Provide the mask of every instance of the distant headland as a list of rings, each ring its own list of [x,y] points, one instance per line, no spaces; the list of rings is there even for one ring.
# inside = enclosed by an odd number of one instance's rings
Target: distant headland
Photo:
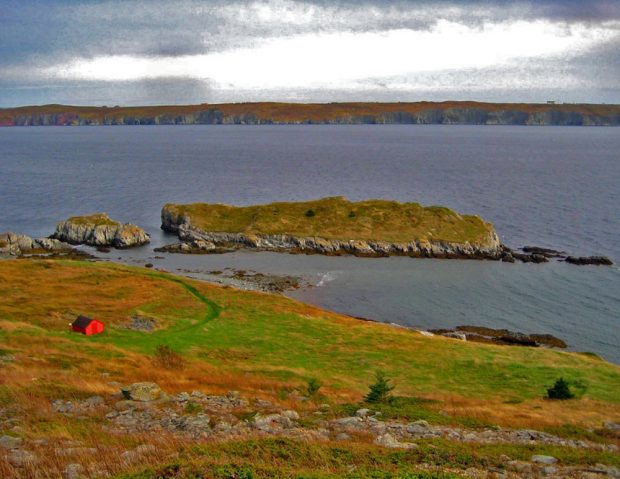
[[[485,103],[469,101],[447,101],[442,102],[378,103],[365,102],[357,103],[278,103],[274,102],[151,106],[100,106],[42,105],[0,109],[0,126],[67,126],[90,125],[173,125],[218,124],[252,125],[267,124],[460,124],[483,125],[541,125],[574,126],[620,126],[620,105],[594,104],[534,103]]]

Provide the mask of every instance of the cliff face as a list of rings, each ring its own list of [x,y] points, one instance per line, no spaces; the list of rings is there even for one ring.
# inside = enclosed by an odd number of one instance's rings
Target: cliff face
[[[58,224],[55,232],[52,237],[66,242],[72,244],[84,244],[94,246],[122,248],[126,248],[143,245],[150,242],[150,236],[141,228],[132,224],[122,224],[111,219],[104,213],[94,215],[79,217],[73,217]]]
[[[620,126],[620,105],[538,104],[501,104],[466,102],[417,103],[286,104],[282,103],[262,103],[144,107],[77,107],[57,105],[0,109],[0,126],[94,125],[181,125],[204,124],[243,124],[247,125],[266,124],[466,124],[489,125],[559,125]]]
[[[179,214],[167,204],[162,210],[162,229],[177,234],[182,243],[165,248],[166,251],[192,253],[215,252],[219,250],[247,248],[266,251],[335,255],[350,254],[358,256],[402,256],[448,258],[500,259],[503,253],[503,248],[494,229],[490,229],[488,235],[480,241],[475,243],[467,242],[462,243],[442,241],[414,240],[407,242],[397,242],[329,239],[318,236],[308,237],[301,237],[284,234],[251,234],[204,231],[191,225],[190,217]]]

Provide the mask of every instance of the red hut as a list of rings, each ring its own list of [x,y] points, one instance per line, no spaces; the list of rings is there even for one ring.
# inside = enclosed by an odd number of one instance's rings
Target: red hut
[[[104,330],[104,324],[101,322],[95,319],[80,315],[71,325],[72,331],[81,333],[86,335],[90,335],[102,333]]]

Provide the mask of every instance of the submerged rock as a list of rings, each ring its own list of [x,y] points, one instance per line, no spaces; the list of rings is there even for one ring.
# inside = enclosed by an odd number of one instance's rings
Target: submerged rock
[[[564,260],[568,263],[576,265],[613,265],[612,260],[607,257],[602,256],[577,257],[569,256]]]
[[[106,213],[98,213],[93,215],[72,217],[58,224],[52,238],[58,239],[71,244],[83,244],[100,247],[128,248],[145,244],[150,242],[150,236],[141,228],[133,224],[127,223],[123,224],[114,220],[110,219]]]

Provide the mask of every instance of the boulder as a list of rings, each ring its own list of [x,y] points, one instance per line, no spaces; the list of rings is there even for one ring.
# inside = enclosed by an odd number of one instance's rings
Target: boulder
[[[146,402],[161,400],[167,397],[165,394],[157,384],[150,382],[139,382],[121,388],[121,392],[126,399],[135,401]]]
[[[532,462],[540,464],[548,465],[552,465],[557,463],[558,461],[555,457],[544,455],[533,455],[530,460]]]
[[[9,463],[15,467],[22,467],[35,465],[39,461],[36,455],[30,451],[18,449],[15,449],[11,451],[7,457]]]
[[[84,472],[84,467],[80,464],[74,463],[66,466],[63,472],[64,479],[78,479],[82,477],[82,473]]]
[[[133,224],[123,224],[110,218],[106,213],[98,213],[87,216],[72,217],[65,221],[58,223],[55,231],[51,238],[63,241],[72,244],[84,244],[92,246],[101,247],[128,248],[145,244],[150,242],[150,236],[141,228]]]
[[[375,439],[374,444],[388,448],[399,449],[412,449],[417,448],[417,445],[412,443],[404,443],[397,440],[392,434],[388,433],[384,433],[379,436]]]
[[[0,437],[0,448],[12,450],[10,449],[16,449],[20,447],[22,443],[22,439],[18,437],[8,436],[9,435],[4,435]]]
[[[72,249],[72,246],[64,242],[55,239],[45,238],[40,238],[34,239],[26,235],[18,234],[11,232],[0,233],[0,255],[5,255],[16,256],[36,250],[55,251],[67,251]]]

